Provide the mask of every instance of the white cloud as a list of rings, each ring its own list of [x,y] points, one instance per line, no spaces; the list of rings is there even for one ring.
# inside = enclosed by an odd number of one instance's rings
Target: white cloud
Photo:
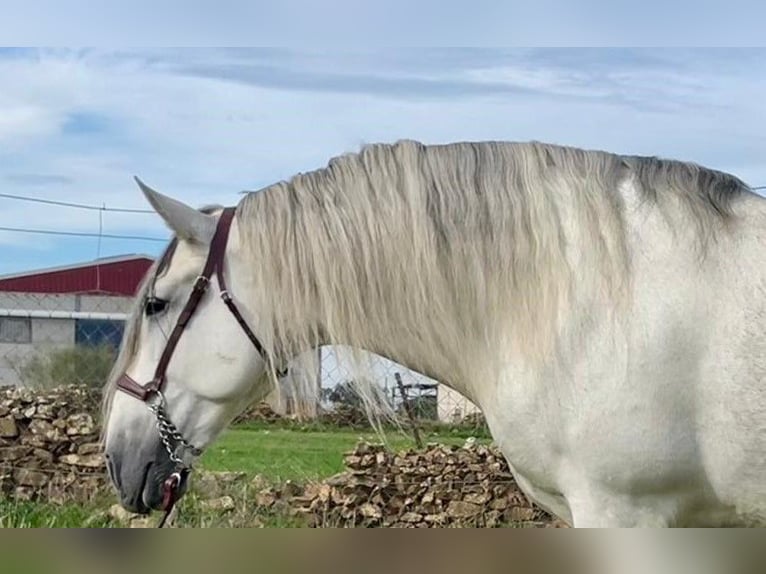
[[[764,59],[750,53],[641,52],[437,51],[348,52],[343,54],[272,51],[147,51],[107,52],[89,51],[46,51],[0,60],[0,191],[110,206],[147,207],[131,178],[137,173],[157,188],[195,204],[236,202],[239,190],[258,188],[296,173],[323,166],[331,156],[357,149],[361,143],[411,138],[429,142],[488,139],[539,140],[632,153],[661,155],[697,161],[734,172],[754,184],[766,183],[762,154],[766,131]],[[88,231],[98,230],[94,213],[1,200],[0,225]],[[105,231],[165,235],[163,226],[155,217],[107,214]],[[12,178],[13,174],[49,176]]]
[[[34,142],[53,135],[58,131],[62,118],[49,110],[38,106],[18,104],[0,107],[0,144],[7,149]]]

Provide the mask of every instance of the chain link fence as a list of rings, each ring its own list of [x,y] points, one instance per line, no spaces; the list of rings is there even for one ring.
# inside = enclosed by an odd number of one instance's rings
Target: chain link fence
[[[35,388],[50,388],[61,385],[80,384],[91,386],[103,385],[112,365],[123,334],[124,322],[131,303],[130,298],[95,295],[23,293],[15,292],[0,292],[0,383],[4,386],[21,386]]]
[[[36,388],[50,388],[62,385],[77,384],[100,387],[107,378],[123,335],[125,321],[132,303],[131,297],[84,294],[47,294],[12,292],[0,292],[0,385]],[[381,357],[371,355],[369,373],[395,411],[418,419],[454,423],[479,410],[470,401],[440,383]],[[339,404],[354,403],[353,395],[350,391],[354,375],[350,363],[339,349],[326,347],[318,350],[318,371],[316,375],[321,399],[314,412],[330,409]],[[276,407],[287,415],[293,407],[288,401]]]
[[[402,418],[411,417],[418,419],[454,423],[459,422],[470,414],[478,412],[478,408],[463,396],[437,381],[380,356],[368,355],[366,373],[382,391],[382,396]],[[350,392],[346,390],[353,380],[354,372],[350,361],[340,349],[326,347],[321,350],[319,377],[324,397],[340,402],[349,401]],[[326,401],[325,407],[332,408],[326,403],[333,401]]]

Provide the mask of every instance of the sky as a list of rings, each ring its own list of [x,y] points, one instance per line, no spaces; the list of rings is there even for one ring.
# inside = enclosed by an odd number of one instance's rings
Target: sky
[[[696,162],[736,174],[754,187],[766,184],[766,49],[532,49],[512,48],[438,49],[434,48],[315,50],[270,48],[200,49],[20,49],[0,50],[0,193],[117,208],[149,208],[132,179],[135,174],[157,189],[198,207],[210,203],[235,204],[242,190],[256,190],[300,172],[323,167],[332,156],[357,150],[361,144],[410,138],[427,143],[492,139],[517,141],[534,140],[633,154],[656,155]],[[155,241],[59,237],[0,231],[0,275],[130,253],[158,254],[164,243]],[[0,197],[0,227],[127,235],[164,239],[169,234],[156,214],[100,212],[33,203]]]
[[[604,46],[746,46],[763,44],[764,3],[753,0],[643,0],[639,2],[625,0],[387,0],[383,2],[352,0],[177,0],[132,0],[128,2],[94,2],[90,0],[5,0],[0,21],[0,36],[7,45],[84,46],[248,46],[337,47],[360,46]]]

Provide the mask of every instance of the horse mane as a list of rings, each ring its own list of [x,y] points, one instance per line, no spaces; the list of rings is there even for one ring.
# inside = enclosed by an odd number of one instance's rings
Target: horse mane
[[[644,200],[667,210],[676,204],[703,229],[711,229],[710,220],[730,217],[732,201],[747,187],[735,177],[688,163],[615,154],[540,143],[470,142],[436,145],[403,140],[392,144],[375,144],[330,160],[327,166],[245,195],[238,210],[246,248],[252,250],[253,276],[265,324],[273,326],[272,349],[292,356],[321,341],[395,356],[408,367],[448,383],[451,379],[472,380],[497,357],[489,356],[489,341],[506,340],[519,356],[538,357],[548,352],[561,325],[561,311],[577,293],[590,290],[619,298],[629,283],[625,209],[619,185],[631,177]],[[579,246],[581,261],[572,261],[573,242]]]

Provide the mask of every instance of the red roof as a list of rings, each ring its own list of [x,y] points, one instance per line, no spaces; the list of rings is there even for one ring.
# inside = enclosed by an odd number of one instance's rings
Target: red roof
[[[0,277],[0,291],[36,293],[72,293],[130,296],[134,295],[141,281],[153,262],[151,257],[144,255],[130,255],[102,259],[90,262],[62,267],[19,273]]]

